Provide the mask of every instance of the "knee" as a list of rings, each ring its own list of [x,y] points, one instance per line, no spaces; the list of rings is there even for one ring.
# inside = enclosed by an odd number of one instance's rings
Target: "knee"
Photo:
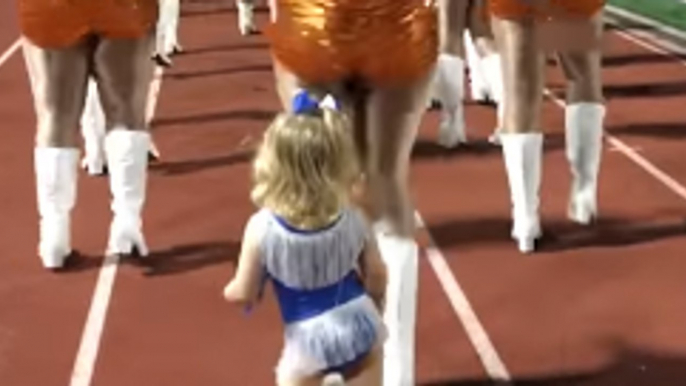
[[[109,130],[118,130],[141,131],[148,131],[148,123],[145,114],[141,111],[135,111],[125,112],[125,111],[121,114],[110,114],[115,116],[109,118],[108,121],[110,121]]]
[[[47,122],[43,123],[39,123],[35,138],[35,145],[38,147],[78,147],[78,124],[70,125],[61,125],[56,122]]]
[[[382,185],[392,185],[399,184],[407,180],[410,160],[410,157],[403,154],[397,154],[379,157],[373,157],[373,155],[367,154],[366,173],[368,173],[369,179]]]
[[[461,57],[463,58],[465,54],[465,49],[463,40],[461,35],[458,39],[458,37],[448,36],[445,40],[441,42],[440,53],[445,54]]]
[[[602,103],[603,101],[602,85],[597,81],[588,78],[570,81],[567,90],[567,103]]]
[[[502,130],[505,133],[535,133],[541,131],[540,125],[541,103],[540,105],[541,98],[527,98],[521,97],[516,99],[514,98],[507,99],[505,100],[510,100],[509,105],[506,104],[503,115]]]

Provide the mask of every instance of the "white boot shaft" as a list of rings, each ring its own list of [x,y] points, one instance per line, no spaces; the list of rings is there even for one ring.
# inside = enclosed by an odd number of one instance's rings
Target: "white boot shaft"
[[[471,95],[470,96],[473,101],[485,102],[493,98],[491,91],[489,87],[489,83],[484,70],[482,60],[474,44],[473,40],[469,31],[465,31],[463,35],[464,46],[465,48],[466,64],[469,71],[469,87]]]
[[[256,25],[254,19],[254,6],[252,2],[243,0],[238,0],[236,4],[238,12],[238,22],[239,32],[243,35],[249,35],[257,30]]]
[[[62,266],[66,257],[71,253],[71,237],[70,222],[71,212],[75,204],[76,197],[79,150],[72,148],[39,147],[34,149],[34,168],[36,180],[38,211],[40,216],[39,247],[39,255],[45,268],[58,268]]]
[[[174,48],[178,45],[178,28],[180,13],[180,0],[159,0],[159,16],[157,26],[157,41],[156,45],[157,49],[157,53],[167,56],[172,54],[174,52]]]
[[[499,136],[504,122],[504,83],[501,62],[501,57],[498,53],[493,53],[482,58],[481,63],[485,78],[491,93],[492,100],[496,103],[497,122],[493,132],[489,137],[489,142],[496,145],[500,145],[500,140]]]
[[[497,145],[501,145],[500,136],[503,129],[504,119],[505,103],[504,98],[497,104],[496,110],[497,118],[496,128],[494,128],[493,133],[489,136],[488,141],[492,144]]]
[[[111,208],[114,215],[110,230],[110,237],[108,247],[108,254],[131,254],[135,248],[143,256],[147,255],[148,251],[143,237],[141,213],[146,197],[148,154],[150,143],[150,136],[148,132],[126,130],[119,128],[111,131],[106,138],[107,161],[109,170],[109,179],[112,198]]]
[[[381,256],[387,267],[386,303],[383,317],[388,332],[386,341],[384,345],[384,386],[414,385],[415,374],[414,365],[415,334],[418,286],[418,247],[414,239],[395,236],[384,231],[384,227],[377,224],[375,232]]]
[[[446,54],[440,54],[438,61],[438,72],[437,85],[442,105],[441,118],[439,129],[439,142],[443,147],[451,148],[467,141],[466,134],[463,102],[465,70],[463,60],[457,56]]]
[[[543,144],[543,135],[539,133],[516,134],[504,133],[500,136],[511,198],[513,224],[511,236],[518,241],[520,251],[525,253],[533,251],[535,242],[541,235],[539,212],[539,194],[541,179],[541,164]]]
[[[87,94],[81,119],[81,132],[84,143],[84,149],[85,153],[81,163],[82,167],[91,175],[98,175],[103,173],[105,161],[104,146],[104,142],[106,130],[106,121],[99,94],[97,83],[92,77],[88,82]]]
[[[602,154],[602,145],[603,125],[606,109],[601,103],[579,103],[568,105],[565,110],[566,155],[571,168],[572,180],[568,214],[573,221],[583,224],[589,224],[597,215],[597,183]]]
[[[435,105],[435,101],[440,103],[440,94],[438,86],[439,82],[439,73],[438,66],[436,66],[432,74],[430,82],[427,103],[427,109],[431,108]]]
[[[492,98],[495,103],[499,103],[502,101],[504,94],[504,84],[501,62],[501,56],[497,53],[492,53],[481,58],[481,68],[484,75],[485,82],[487,83]]]

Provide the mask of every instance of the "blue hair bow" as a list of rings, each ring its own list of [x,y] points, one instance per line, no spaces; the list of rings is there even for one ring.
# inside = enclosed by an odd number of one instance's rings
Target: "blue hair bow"
[[[297,93],[293,99],[292,104],[293,111],[297,114],[303,114],[314,113],[324,108],[328,108],[336,110],[339,110],[339,104],[332,95],[328,94],[320,101],[316,100],[307,90],[302,90]]]

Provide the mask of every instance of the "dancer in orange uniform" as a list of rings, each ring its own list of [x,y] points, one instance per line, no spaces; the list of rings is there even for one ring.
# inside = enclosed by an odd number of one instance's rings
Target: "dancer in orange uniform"
[[[384,385],[402,386],[414,384],[414,335],[416,304],[418,249],[414,238],[415,218],[408,184],[410,154],[427,99],[429,82],[432,77],[437,55],[437,14],[435,5],[425,0],[276,0],[272,6],[272,22],[266,31],[271,43],[279,92],[284,108],[289,109],[293,97],[300,88],[308,89],[312,94],[322,96],[330,93],[342,104],[341,108],[354,119],[356,141],[366,180],[369,215],[373,223],[380,250],[388,269],[387,301],[384,318],[389,334],[384,349]]]
[[[565,111],[566,152],[573,178],[568,210],[569,219],[581,224],[589,224],[597,215],[597,182],[602,150],[602,135],[605,112],[602,91],[601,72],[602,0],[555,0],[539,1],[517,0],[489,0],[494,30],[502,56],[504,79],[504,120],[500,137],[511,195],[513,223],[512,234],[521,252],[532,252],[541,233],[539,214],[539,193],[543,139],[540,127],[540,114],[544,81],[545,51],[556,51],[567,79],[567,105]]]
[[[150,143],[145,114],[148,90],[153,74],[153,63],[149,58],[154,46],[154,31],[158,10],[157,0],[103,0],[95,2],[86,0],[19,0],[19,12],[23,38],[23,50],[31,82],[37,119],[34,159],[38,206],[40,217],[40,239],[38,252],[46,269],[64,268],[72,252],[70,233],[70,213],[76,201],[79,123],[84,104],[89,76],[95,76],[103,104],[108,131],[105,146],[112,198],[111,206],[114,216],[111,224],[107,254],[127,254],[137,250],[142,256],[148,253],[142,234],[141,210],[145,199],[147,155]]]

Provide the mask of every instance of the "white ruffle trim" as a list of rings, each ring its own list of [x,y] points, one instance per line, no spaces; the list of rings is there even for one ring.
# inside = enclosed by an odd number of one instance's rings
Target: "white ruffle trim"
[[[355,359],[364,354],[368,353],[377,343],[381,344],[385,338],[385,330],[382,319],[373,302],[366,294],[313,318],[287,325],[285,329],[285,343],[281,358],[276,370],[278,377],[282,379],[315,375],[329,368],[339,366]]]

